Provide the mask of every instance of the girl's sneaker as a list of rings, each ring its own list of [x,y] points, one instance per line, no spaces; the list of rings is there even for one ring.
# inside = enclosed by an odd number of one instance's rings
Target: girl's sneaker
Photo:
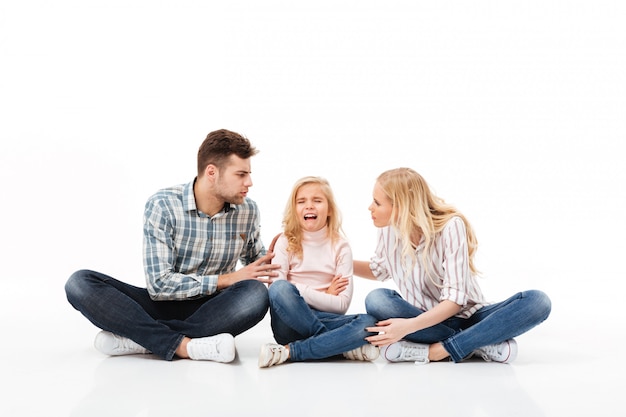
[[[346,359],[352,360],[367,361],[372,361],[378,358],[380,352],[379,348],[369,343],[368,343],[360,347],[347,352],[344,352],[343,355]]]
[[[258,360],[258,366],[261,368],[268,367],[276,365],[281,364],[287,360],[289,356],[289,350],[282,345],[278,344],[271,343],[267,343],[261,347],[260,354]]]

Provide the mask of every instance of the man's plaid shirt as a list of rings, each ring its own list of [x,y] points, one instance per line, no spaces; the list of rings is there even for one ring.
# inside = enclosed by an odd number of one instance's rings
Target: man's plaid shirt
[[[154,300],[182,300],[196,298],[215,293],[217,288],[218,275],[235,272],[238,260],[245,266],[266,253],[260,237],[260,215],[256,203],[247,197],[242,205],[226,204],[223,210],[211,217],[197,210],[193,189],[194,181],[160,190],[147,200],[144,215],[144,237],[143,241],[144,263],[148,291]]]

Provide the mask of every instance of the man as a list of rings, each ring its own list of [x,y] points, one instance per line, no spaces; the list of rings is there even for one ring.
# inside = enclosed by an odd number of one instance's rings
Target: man
[[[258,152],[245,137],[227,130],[218,130],[208,134],[198,150],[198,172],[196,178],[189,183],[160,190],[147,200],[144,216],[144,268],[148,288],[138,288],[95,271],[79,270],[68,279],[65,288],[69,303],[102,330],[95,338],[95,347],[104,354],[115,355],[153,353],[167,360],[174,357],[229,362],[235,358],[235,336],[251,328],[264,318],[269,304],[266,284],[275,276],[278,266],[270,263],[273,254],[267,253],[260,237],[259,211],[255,202],[247,197],[248,188],[252,186],[250,158]],[[236,271],[238,259],[244,266]]]

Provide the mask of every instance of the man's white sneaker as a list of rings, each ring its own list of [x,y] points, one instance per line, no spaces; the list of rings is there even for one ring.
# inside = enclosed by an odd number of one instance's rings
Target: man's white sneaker
[[[268,367],[276,365],[283,363],[288,359],[289,355],[289,350],[282,345],[273,343],[269,343],[262,346],[260,352],[258,360],[258,366],[261,368]]]
[[[428,355],[429,351],[429,345],[410,342],[402,340],[401,341],[382,347],[381,352],[385,359],[391,362],[413,361],[417,364],[425,364],[429,363]]]
[[[187,345],[187,353],[192,360],[205,360],[228,363],[234,360],[235,356],[235,343],[234,338],[231,334],[225,333],[224,333],[213,336],[198,338],[194,338],[189,341]]]
[[[95,348],[103,354],[115,356],[121,355],[142,354],[149,354],[151,352],[130,339],[117,335],[107,331],[100,331],[96,336],[94,343]]]
[[[515,360],[518,350],[517,343],[513,338],[500,343],[485,346],[475,350],[474,353],[481,356],[486,361],[490,361],[502,363],[509,363]]]
[[[368,343],[360,347],[347,352],[344,352],[343,355],[346,359],[364,361],[373,361],[379,357],[379,348],[369,343]]]

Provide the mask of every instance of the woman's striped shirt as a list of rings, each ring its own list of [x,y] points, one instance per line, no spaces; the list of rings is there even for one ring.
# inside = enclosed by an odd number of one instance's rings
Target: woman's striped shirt
[[[436,236],[430,251],[427,264],[431,274],[428,274],[423,263],[422,254],[425,245],[423,237],[416,250],[417,261],[412,269],[406,272],[403,268],[401,249],[396,231],[390,226],[379,229],[377,247],[374,255],[371,259],[370,268],[377,279],[383,281],[392,278],[396,284],[400,293],[408,302],[424,311],[428,311],[444,300],[449,300],[463,307],[456,316],[466,318],[487,304],[475,276],[470,269],[465,225],[460,217],[453,217]],[[407,265],[411,265],[410,260]]]

